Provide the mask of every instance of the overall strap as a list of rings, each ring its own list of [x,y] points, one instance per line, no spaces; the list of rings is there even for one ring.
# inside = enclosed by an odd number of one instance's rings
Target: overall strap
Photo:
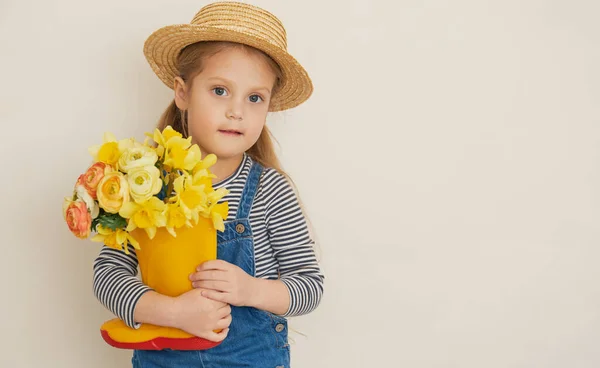
[[[257,191],[261,175],[263,170],[263,166],[257,162],[253,161],[247,180],[242,193],[236,217],[238,219],[245,219],[249,217],[249,214],[252,207],[253,201]]]

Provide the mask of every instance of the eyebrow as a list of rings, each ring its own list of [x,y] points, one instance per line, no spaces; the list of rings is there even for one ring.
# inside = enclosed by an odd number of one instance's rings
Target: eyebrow
[[[225,83],[226,84],[231,84],[235,85],[236,84],[232,81],[228,79],[221,77],[211,77],[206,79],[208,80],[206,81],[220,81]],[[255,87],[251,88],[251,90],[258,91],[262,90],[267,92],[269,94],[271,93],[271,89],[268,88],[263,86],[257,86],[259,87]]]

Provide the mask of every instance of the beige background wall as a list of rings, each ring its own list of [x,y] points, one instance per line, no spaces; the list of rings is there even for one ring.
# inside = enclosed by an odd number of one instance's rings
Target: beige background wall
[[[317,90],[310,101],[294,111],[273,116],[269,122],[281,144],[282,161],[297,182],[319,236],[321,260],[327,277],[325,298],[316,313],[290,321],[304,335],[294,334],[293,367],[389,367],[526,368],[599,367],[600,361],[600,30],[598,1],[468,1],[263,1],[253,2],[275,12],[288,28],[290,49],[311,73]],[[92,264],[100,245],[78,240],[69,233],[61,217],[61,201],[90,160],[85,150],[108,130],[120,137],[141,135],[152,127],[172,95],[148,68],[141,51],[144,40],[155,28],[171,23],[188,22],[205,1],[107,0],[99,2],[67,0],[37,1],[0,0],[0,102],[2,181],[0,278],[2,282],[0,367],[128,367],[130,352],[113,349],[101,340],[98,328],[110,315],[95,299],[91,290]]]

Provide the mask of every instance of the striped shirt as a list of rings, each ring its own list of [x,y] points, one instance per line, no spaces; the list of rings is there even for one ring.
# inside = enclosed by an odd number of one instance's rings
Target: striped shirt
[[[324,286],[324,277],[317,262],[314,251],[314,242],[310,236],[305,218],[294,191],[285,177],[272,168],[265,168],[250,213],[249,219],[254,238],[256,272],[255,277],[269,279],[280,279],[288,289],[291,302],[287,312],[283,316],[288,317],[306,314],[314,310],[320,303]],[[94,294],[103,305],[132,328],[138,328],[139,324],[134,321],[134,309],[141,295],[152,289],[141,282],[137,276],[138,262],[134,248],[129,245],[130,255],[126,254],[122,251],[103,246],[94,263],[94,275],[93,286]],[[228,219],[235,219],[241,197],[252,163],[251,157],[245,154],[242,162],[234,174],[222,181],[213,185],[215,189],[224,187],[231,192],[221,201],[227,201],[229,208]]]

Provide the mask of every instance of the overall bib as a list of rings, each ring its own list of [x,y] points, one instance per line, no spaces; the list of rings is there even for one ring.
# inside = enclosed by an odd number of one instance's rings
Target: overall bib
[[[156,368],[160,367],[181,368],[196,367],[207,368],[232,367],[290,368],[290,350],[287,339],[287,322],[285,318],[251,307],[232,307],[232,320],[228,336],[221,344],[209,350],[189,351],[177,351],[168,349],[160,351],[144,350],[134,350],[132,361],[134,368]],[[225,232],[217,232],[218,242],[217,258],[236,265],[250,275],[255,276],[255,264],[253,234],[250,225],[249,216],[263,169],[259,163],[253,162],[248,179],[243,190],[235,219],[225,221]]]

